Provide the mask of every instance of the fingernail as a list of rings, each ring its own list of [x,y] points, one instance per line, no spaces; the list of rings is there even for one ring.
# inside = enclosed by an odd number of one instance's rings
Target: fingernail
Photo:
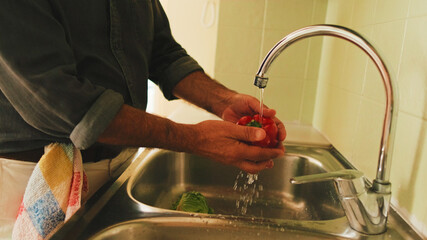
[[[255,136],[257,140],[263,140],[264,136],[264,131],[260,129],[256,131]]]
[[[275,163],[271,160],[267,163],[266,168],[270,169],[273,168],[274,164]]]

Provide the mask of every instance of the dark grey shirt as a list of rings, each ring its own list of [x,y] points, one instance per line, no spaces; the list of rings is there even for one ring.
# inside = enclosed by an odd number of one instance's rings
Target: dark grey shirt
[[[71,142],[80,149],[85,149],[92,145],[114,117],[124,103],[145,110],[147,99],[147,79],[151,80],[160,86],[166,98],[173,99],[172,89],[184,77],[194,71],[202,69],[171,36],[168,20],[158,0],[2,0],[0,6],[0,153],[14,152],[39,148],[53,142]]]

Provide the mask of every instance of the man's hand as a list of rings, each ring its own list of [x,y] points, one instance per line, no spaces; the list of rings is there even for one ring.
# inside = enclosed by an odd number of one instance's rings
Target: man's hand
[[[273,159],[284,155],[283,146],[279,143],[280,147],[274,148],[263,148],[246,144],[246,142],[259,141],[265,138],[265,131],[259,128],[241,126],[225,121],[218,121],[210,120],[194,125],[194,129],[195,133],[191,140],[194,144],[191,150],[189,151],[209,158],[227,165],[232,165],[250,173],[256,173],[267,168],[272,168],[274,164],[272,160]]]
[[[178,83],[174,90],[174,95],[178,97],[186,100],[210,112],[215,114],[225,120],[235,123],[242,117],[246,115],[253,115],[261,113],[260,102],[255,98],[251,96],[243,94],[240,94],[227,88],[218,82],[210,78],[209,76],[202,72],[194,72]],[[286,131],[284,125],[279,119],[275,117],[276,112],[264,105],[263,115],[272,118],[276,123],[278,127],[278,139],[280,142],[284,140],[286,136]]]
[[[225,121],[206,121],[196,124],[182,124],[173,122],[168,119],[153,115],[127,105],[124,105],[120,111],[107,128],[99,137],[98,142],[109,144],[127,146],[140,146],[162,148],[176,151],[193,153],[201,155],[222,163],[235,166],[249,173],[255,173],[266,168],[271,168],[274,164],[271,159],[284,155],[283,146],[276,148],[263,148],[246,144],[245,142],[257,141],[264,139],[266,133],[263,129],[237,125],[237,124]]]
[[[176,123],[164,118],[150,114],[125,104],[115,118],[100,136],[98,141],[107,144],[130,146],[138,146],[162,148],[177,151],[195,153],[229,165],[235,166],[249,173],[255,173],[266,168],[271,168],[274,164],[272,160],[284,154],[284,148],[281,143],[275,148],[263,148],[247,144],[247,142],[261,141],[266,135],[264,129],[237,125],[236,123],[242,116],[258,114],[260,110],[260,103],[256,98],[231,91],[202,72],[193,72],[176,85],[173,92],[175,96],[186,100],[221,117],[227,121],[206,121],[193,125]],[[286,136],[285,128],[282,122],[275,117],[276,111],[264,107],[264,116],[272,118],[278,126],[278,140],[283,141]]]
[[[255,98],[251,96],[242,94],[235,94],[229,101],[230,105],[224,109],[221,117],[225,120],[235,123],[242,117],[247,115],[252,116],[261,112],[260,102]],[[277,125],[278,129],[278,141],[282,142],[286,137],[286,132],[284,124],[275,116],[276,112],[275,110],[271,109],[264,105],[263,108],[263,116],[268,117],[273,119]]]

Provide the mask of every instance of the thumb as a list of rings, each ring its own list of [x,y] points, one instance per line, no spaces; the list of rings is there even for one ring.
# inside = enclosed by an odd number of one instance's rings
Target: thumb
[[[260,141],[264,139],[266,137],[266,133],[262,128],[243,126],[239,126],[239,127],[235,133],[235,137],[240,140],[248,142]]]

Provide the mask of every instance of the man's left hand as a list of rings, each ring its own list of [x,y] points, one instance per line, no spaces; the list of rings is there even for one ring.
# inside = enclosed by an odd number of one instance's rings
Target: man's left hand
[[[261,112],[261,106],[259,101],[255,98],[251,96],[243,94],[236,94],[228,101],[230,102],[229,106],[225,108],[222,114],[222,119],[235,123],[242,117],[247,115],[252,116]],[[276,112],[274,109],[269,109],[267,106],[263,105],[263,116],[268,117],[273,119],[277,125],[278,129],[278,141],[282,142],[286,137],[286,132],[284,124],[275,116]]]

